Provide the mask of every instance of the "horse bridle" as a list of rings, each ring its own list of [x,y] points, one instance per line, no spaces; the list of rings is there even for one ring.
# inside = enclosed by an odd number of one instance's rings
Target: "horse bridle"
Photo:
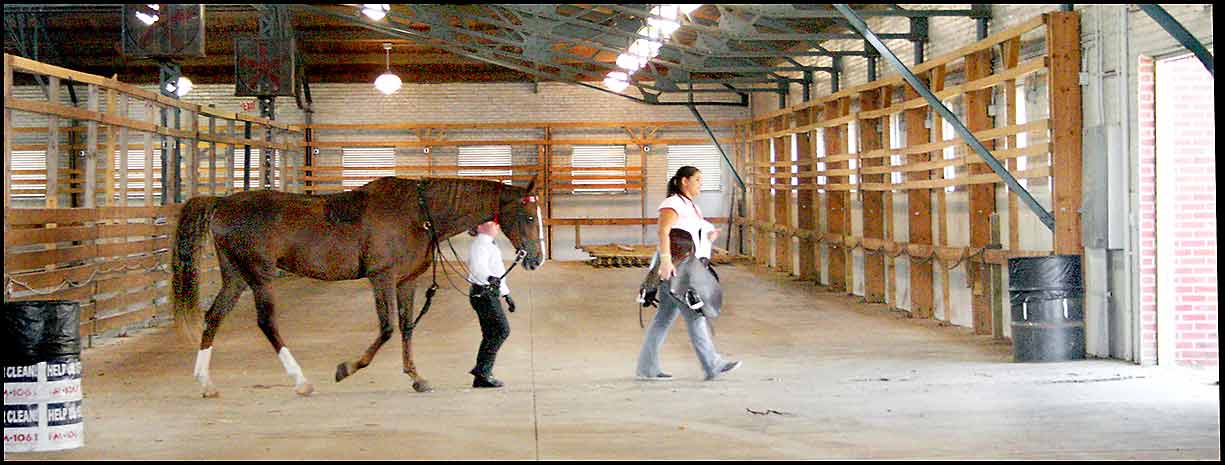
[[[426,199],[426,180],[421,180],[416,183],[419,207],[424,217],[423,228],[429,232],[432,258],[432,283],[426,292],[426,301],[422,308],[421,312],[406,330],[411,331],[428,311],[432,303],[432,299],[439,287],[437,280],[437,270],[439,259],[443,254],[440,247],[437,230],[432,220]],[[527,254],[526,249],[518,248],[512,265],[499,277],[499,281],[507,276]],[[500,218],[502,183],[499,182],[495,202],[493,221],[498,222]],[[464,276],[472,274],[459,258],[449,237],[447,238],[448,245],[460,266],[464,268]],[[453,288],[462,294],[464,292],[454,286],[444,268],[444,275]]]

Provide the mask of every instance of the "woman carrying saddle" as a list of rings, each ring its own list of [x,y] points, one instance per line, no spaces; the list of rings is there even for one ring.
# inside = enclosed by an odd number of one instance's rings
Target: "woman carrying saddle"
[[[684,166],[669,180],[666,199],[659,207],[658,248],[655,259],[640,292],[644,304],[651,303],[657,296],[659,309],[647,330],[637,363],[637,378],[641,380],[669,380],[673,376],[661,370],[659,352],[669,329],[679,313],[685,317],[691,342],[708,380],[712,380],[739,367],[741,362],[724,360],[715,349],[706,318],[716,316],[721,302],[703,302],[702,294],[709,288],[716,292],[715,299],[721,300],[717,278],[709,264],[713,242],[717,239],[718,231],[712,224],[704,220],[700,210],[693,200],[701,191],[701,172],[693,166]],[[692,285],[680,286],[682,280]]]

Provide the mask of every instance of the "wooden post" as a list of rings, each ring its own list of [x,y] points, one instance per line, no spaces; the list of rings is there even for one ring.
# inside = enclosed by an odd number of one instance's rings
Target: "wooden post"
[[[1020,250],[1018,223],[1019,225],[1018,194],[1010,189],[1008,200],[1009,249]],[[1011,127],[1017,123],[1018,114],[1016,84],[1016,79],[1005,81],[1006,108],[1005,113],[1005,125]],[[1002,53],[1004,66],[1010,69],[1018,66],[1020,50],[1020,38],[1015,38],[1002,44]],[[1008,149],[1018,149],[1017,135],[1009,135],[1007,139]],[[1017,157],[1007,159],[1009,172],[1015,173],[1017,169]]]
[[[817,212],[815,202],[815,177],[812,173],[815,169],[815,156],[812,131],[810,130],[797,134],[797,164],[801,172],[806,173],[799,177],[799,185],[801,189],[797,194],[797,204],[798,208],[797,227],[802,230],[812,231],[816,229]],[[816,265],[816,242],[808,238],[801,238],[798,246],[799,260],[799,276],[805,280],[815,280],[819,278]],[[796,113],[796,126],[807,126],[813,122],[813,112],[811,107],[800,110]]]
[[[217,188],[216,170],[217,154],[216,139],[217,137],[215,116],[209,115],[208,129],[210,141],[209,146],[209,194],[213,196],[217,195]]]
[[[892,171],[883,175],[882,182],[890,187],[882,193],[884,208],[884,236],[887,244],[896,244],[894,217],[894,202],[892,180]],[[892,310],[900,308],[896,295],[896,260],[891,254],[884,257],[885,288],[884,286],[885,300]],[[890,155],[883,159],[882,166],[892,166],[892,115],[886,115],[881,118],[881,145],[883,149],[889,150]],[[881,106],[886,107],[892,106],[894,86],[887,86],[882,89]]]
[[[840,292],[851,290],[847,277],[847,247],[841,242],[847,233],[846,225],[849,191],[843,190],[834,190],[834,185],[846,185],[850,180],[845,176],[828,176],[828,183],[831,187],[827,189],[828,209],[827,217],[828,231],[838,238],[838,244],[831,246],[829,253],[830,290]],[[846,124],[825,128],[826,157],[843,156],[847,153],[845,133]],[[826,103],[824,119],[828,120],[843,117],[843,98]],[[826,170],[845,170],[848,165],[845,161],[826,163]]]
[[[288,175],[288,167],[290,154],[288,150],[276,149],[275,153],[280,162],[280,174],[281,192],[289,192]],[[284,131],[274,131],[274,134],[278,134],[274,138],[278,143],[283,144],[287,143],[287,133]]]
[[[911,188],[907,191],[909,243],[930,249],[933,245],[932,208],[932,189]],[[918,318],[934,318],[934,298],[933,264],[930,260],[925,262],[912,258],[910,262],[910,276],[911,314]],[[931,141],[931,130],[925,126],[930,107],[923,107],[904,111],[906,123],[906,146],[911,147],[926,144]],[[907,181],[924,181],[932,179],[929,170],[908,171],[903,178]],[[932,160],[931,151],[907,155],[906,164],[915,164],[928,162]],[[907,100],[919,98],[919,93],[909,86],[905,86],[903,97]],[[920,76],[921,80],[927,81],[926,76]]]
[[[1060,255],[1081,255],[1083,251],[1080,207],[1082,200],[1082,127],[1081,89],[1079,79],[1081,53],[1080,44],[1079,15],[1075,12],[1054,12],[1045,15],[1048,53],[1050,58],[1049,91],[1051,115],[1053,201],[1055,221],[1054,252]]]
[[[129,174],[128,170],[129,158],[129,128],[122,126],[119,130],[119,178],[118,199],[117,204],[124,207],[128,206],[128,184]],[[119,98],[119,117],[127,119],[129,114],[129,96],[126,94],[121,94]],[[115,181],[108,179],[108,183]]]
[[[771,235],[764,227],[770,222],[772,190],[770,185],[769,160],[769,144],[767,139],[756,140],[756,160],[755,167],[758,174],[758,187],[756,209],[758,228],[755,235],[756,263],[762,266],[769,266],[770,248],[769,242]],[[755,123],[757,136],[768,134],[769,124],[765,121]]]
[[[104,180],[105,184],[103,189],[105,193],[104,205],[114,205],[115,201],[114,194],[114,187],[115,183],[114,178],[115,171],[114,163],[116,152],[116,133],[114,125],[107,125],[106,132],[106,139],[107,139],[105,155],[101,158],[104,168]],[[119,113],[116,110],[116,92],[112,89],[106,89],[107,113],[114,115]]]
[[[988,265],[990,277],[990,305],[992,312],[992,334],[997,339],[1004,339],[1003,324],[1004,319],[1003,314],[1004,310],[1003,299],[1003,282],[1001,265],[995,264]],[[991,240],[991,248],[999,248],[1001,244],[1000,223],[998,212],[994,212],[990,218]]]
[[[236,144],[232,143],[227,144],[226,157],[225,195],[232,195],[235,181],[235,170]],[[232,139],[237,137],[236,124],[235,120],[231,119],[227,121],[227,137]]]
[[[153,206],[153,183],[154,179],[153,172],[153,133],[146,131],[144,134],[144,183],[143,181],[145,206]],[[152,101],[146,101],[144,114],[145,118],[148,123],[156,126],[158,109]]]
[[[641,227],[641,244],[645,245],[647,236],[647,225],[645,221],[647,217],[647,195],[648,191],[647,187],[647,156],[643,146],[639,145],[640,159],[640,172],[642,187],[640,190],[641,206],[641,217],[644,221]]]
[[[59,118],[54,115],[48,115],[48,139],[46,153],[46,189],[45,206],[50,209],[58,208],[59,186],[60,135]],[[48,76],[48,101],[53,104],[60,104],[60,78]]]
[[[937,209],[939,220],[937,228],[940,237],[939,246],[948,246],[948,221],[947,194],[945,188],[940,188],[935,190],[937,195]],[[945,321],[951,322],[951,314],[950,277],[949,270],[942,264],[940,268],[942,279],[942,301],[945,312]],[[934,93],[943,90],[946,74],[946,68],[943,64],[932,70],[932,82],[930,88]],[[932,132],[934,141],[943,141],[943,120],[938,113],[932,111]],[[933,159],[943,159],[941,151],[933,152]]]
[[[863,185],[884,183],[884,174],[867,174],[860,177],[860,191],[863,202],[862,214],[863,234],[864,239],[883,240],[886,219],[884,215],[883,192],[878,190],[866,190]],[[882,123],[880,119],[888,119],[887,115],[877,119],[863,120],[858,124],[859,142],[858,152],[861,156],[859,166],[865,168],[884,166],[886,159],[875,157],[862,158],[863,154],[882,149],[881,129],[887,130],[887,124]],[[865,300],[870,303],[885,303],[885,281],[884,258],[880,253],[874,254],[864,249],[864,270]],[[868,111],[886,107],[888,102],[882,102],[884,96],[882,89],[874,89],[860,93],[860,111]]]
[[[791,149],[788,136],[774,137],[774,148],[775,182],[783,187],[775,190],[774,203],[774,224],[788,228],[791,228],[790,219],[791,175]],[[790,273],[793,267],[791,250],[792,234],[784,231],[776,233],[774,237],[776,270],[785,273]],[[789,125],[789,115],[785,114],[774,118],[773,129],[777,131],[788,129]]]
[[[191,131],[193,136],[190,140],[191,148],[186,151],[189,157],[187,170],[188,199],[192,198],[198,195],[198,179],[200,160],[199,137],[199,116],[198,112],[190,111],[185,111],[191,121]]]
[[[92,120],[87,122],[87,148],[85,156],[84,176],[85,182],[85,198],[83,204],[83,208],[92,208],[96,207],[98,148],[98,122]],[[87,105],[89,111],[95,114],[99,112],[99,90],[97,85],[91,83],[88,87],[88,98]]]
[[[551,127],[545,127],[544,130],[545,171],[543,177],[543,185],[545,201],[545,211],[547,230],[547,235],[548,257],[553,259],[554,255],[553,247],[554,239],[552,221],[553,217],[552,206],[553,197],[552,178],[552,172],[553,156],[551,140]]]
[[[12,188],[11,183],[12,175],[11,171],[12,153],[12,111],[5,107],[3,117],[3,135],[4,157],[3,161],[4,179],[3,207],[7,210],[11,205],[11,192]],[[12,63],[13,59],[11,55],[4,55],[4,67],[3,95],[7,96],[12,95],[13,79]],[[8,227],[8,223],[6,220],[5,225],[6,234]],[[6,257],[9,248],[5,247]]]
[[[972,251],[985,247],[991,242],[990,220],[996,209],[995,183],[968,185],[969,208],[968,215],[970,235],[970,247]],[[990,297],[989,270],[979,261],[967,261],[964,265],[972,290],[972,302],[973,326],[975,334],[991,334],[993,325]],[[992,88],[967,92],[965,98],[966,126],[972,133],[989,129],[993,126],[988,111],[991,101]],[[965,57],[966,80],[971,81],[990,77],[992,55],[989,49]],[[968,164],[967,176],[992,173],[991,168],[984,163]],[[989,150],[993,150],[995,145],[991,140],[984,140],[983,145]]]

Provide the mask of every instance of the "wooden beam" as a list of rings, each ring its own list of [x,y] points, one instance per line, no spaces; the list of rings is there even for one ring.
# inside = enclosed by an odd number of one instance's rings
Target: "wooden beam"
[[[845,224],[848,217],[848,192],[832,191],[827,188],[826,196],[828,205],[827,216],[827,229],[829,233],[841,236],[850,233]],[[847,292],[852,290],[847,279],[847,248],[839,246],[832,246],[829,251],[829,271],[830,289],[839,292]],[[826,156],[847,153],[846,126],[826,127],[824,138]],[[849,113],[849,100],[839,100],[827,102],[821,119],[832,119],[841,117],[844,113],[844,107]],[[843,161],[826,162],[827,169],[848,169],[847,163]],[[828,180],[829,184],[843,184],[849,181],[846,176],[829,176]]]
[[[915,189],[907,191],[908,205],[908,231],[910,243],[925,246],[934,246],[932,228],[932,189]],[[910,262],[910,274],[911,314],[918,318],[934,318],[933,283],[933,266],[931,262],[924,263],[912,258]],[[905,111],[906,131],[906,146],[927,144],[931,138],[931,129],[926,127],[926,120],[930,110],[925,107]],[[905,156],[907,164],[924,163],[932,160],[931,152],[922,152]],[[905,173],[906,181],[925,181],[931,178],[930,171],[913,171]],[[909,98],[920,95],[911,87],[906,85],[904,97]],[[929,80],[924,76],[920,76],[920,80]]]
[[[815,229],[818,212],[815,203],[816,192],[812,190],[802,190],[797,192],[797,227],[801,229]],[[799,258],[799,268],[798,273],[801,279],[816,281],[819,277],[817,270],[817,260],[816,243],[810,239],[800,239],[798,248]],[[813,136],[811,131],[797,134],[797,162],[801,169],[815,167],[815,156]],[[796,113],[796,126],[804,126],[810,124],[813,119],[813,109],[806,109]],[[799,178],[799,185],[812,186],[816,184],[816,178],[810,175]]]
[[[757,200],[754,204],[755,217],[759,223],[768,223],[772,212],[771,199],[773,198],[771,190],[767,188],[755,187]],[[772,236],[766,231],[757,228],[754,238],[756,253],[754,257],[758,266],[768,266],[771,248],[769,243]],[[769,145],[765,140],[752,142],[755,146],[754,155],[755,161],[769,160]],[[767,122],[754,122],[755,133],[764,134],[769,130]],[[758,174],[754,176],[759,180],[769,180],[769,175]]]
[[[790,274],[793,267],[792,240],[790,236],[774,235],[776,270]],[[791,192],[787,190],[776,190],[774,197],[774,223],[791,228]],[[791,160],[792,152],[789,136],[783,136],[773,139],[773,146],[774,160]],[[773,122],[773,126],[776,131],[785,129],[790,126],[790,115],[783,115],[776,118]],[[780,184],[791,185],[791,174],[789,169],[779,169],[775,177]]]
[[[1080,207],[1082,200],[1082,127],[1081,89],[1079,79],[1081,53],[1080,42],[1079,13],[1074,12],[1055,12],[1044,15],[1047,26],[1047,45],[1051,61],[1051,71],[1049,75],[1049,92],[1052,126],[1053,204],[1056,227],[1054,234],[1054,253],[1064,255],[1081,255],[1083,251]]]
[[[884,239],[885,223],[888,219],[884,216],[883,191],[860,191],[863,204],[862,213],[863,235],[865,239]],[[864,253],[864,269],[865,301],[872,303],[885,303],[885,265],[883,256]],[[858,124],[859,142],[858,148],[860,152],[876,150],[883,148],[881,130],[888,126],[878,119],[876,120],[863,120]],[[859,98],[861,111],[872,110],[885,106],[889,102],[882,102],[884,96],[881,89],[873,89],[860,93]],[[884,175],[880,174],[862,175],[860,179],[862,183],[885,183]],[[885,160],[881,158],[860,159],[860,167],[874,167],[883,166]]]
[[[969,212],[970,248],[983,248],[991,243],[991,216],[996,212],[996,184],[969,185]],[[992,334],[993,318],[990,297],[990,270],[980,263],[974,263],[967,266],[967,276],[972,288],[972,302],[973,326],[975,334]],[[993,124],[993,119],[988,113],[992,98],[992,91],[988,89],[966,93],[965,97],[966,119],[966,127],[972,131],[988,130]],[[985,50],[966,57],[966,67],[967,79],[978,79],[991,75],[992,50]],[[968,165],[968,176],[992,173],[989,167],[980,164]],[[981,141],[988,150],[994,150],[995,146],[993,141]]]

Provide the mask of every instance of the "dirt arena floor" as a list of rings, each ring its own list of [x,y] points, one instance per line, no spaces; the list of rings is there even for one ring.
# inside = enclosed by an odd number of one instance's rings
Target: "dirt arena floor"
[[[332,380],[336,364],[359,356],[376,336],[377,319],[367,281],[328,283],[290,276],[276,283],[280,332],[317,391],[309,399],[297,396],[277,357],[257,327],[249,291],[221,328],[210,369],[222,397],[203,400],[192,375],[197,350],[166,326],[107,340],[84,353],[85,447],[53,453],[4,454],[4,459],[692,459],[1220,459],[1219,389],[1216,371],[1197,374],[1106,360],[1045,364],[1014,364],[1009,345],[935,322],[913,320],[876,305],[742,265],[719,267],[726,291],[724,314],[716,322],[716,346],[726,357],[744,361],[742,368],[716,381],[704,382],[682,320],[673,326],[663,351],[664,368],[676,376],[672,382],[634,381],[634,363],[643,337],[633,298],[644,269],[595,269],[577,262],[549,262],[538,271],[515,270],[508,279],[520,309],[510,316],[512,331],[499,356],[494,374],[508,385],[500,390],[472,390],[470,374],[480,337],[476,316],[463,296],[444,286],[414,337],[417,366],[436,390],[417,394],[401,371],[399,332],[368,368],[338,384]]]

